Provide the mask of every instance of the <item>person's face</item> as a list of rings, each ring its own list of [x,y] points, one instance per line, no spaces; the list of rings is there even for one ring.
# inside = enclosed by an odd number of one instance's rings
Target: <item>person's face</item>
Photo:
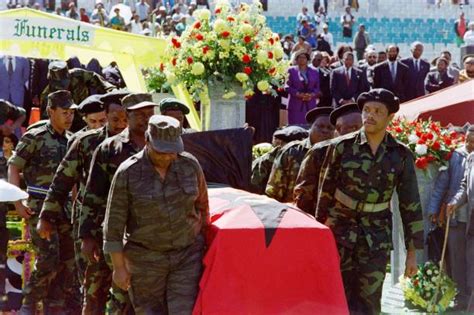
[[[364,26],[360,26],[359,29],[360,32],[365,32],[365,27]]]
[[[325,28],[323,29],[324,33],[328,33],[328,28]]]
[[[319,67],[321,63],[322,59],[322,58],[321,54],[317,54],[313,57],[312,64],[315,67]]]
[[[343,135],[359,130],[362,126],[362,117],[360,113],[352,113],[339,117],[336,121],[336,132],[339,136]]]
[[[167,169],[177,158],[177,153],[165,153],[157,151],[153,148],[151,144],[147,141],[146,146],[148,155],[152,164],[156,167],[162,169]]]
[[[346,10],[346,13],[350,14],[351,11],[350,7],[346,7],[345,12]]]
[[[108,108],[107,118],[108,122],[108,130],[111,135],[114,135],[119,133],[123,131],[128,125],[127,113],[126,112],[122,107],[121,105],[117,104],[110,104]]]
[[[179,110],[168,110],[161,114],[172,117],[178,120],[180,124],[181,127],[183,127],[184,123],[185,116],[183,112]]]
[[[58,130],[62,130],[62,131],[70,129],[72,125],[74,117],[74,110],[72,109],[52,108],[48,108],[48,111],[51,123],[54,129]]]
[[[437,70],[440,72],[445,72],[447,68],[447,65],[445,61],[443,60],[438,60],[437,63]]]
[[[84,117],[84,121],[85,121],[89,129],[98,129],[106,125],[107,121],[107,116],[105,112],[106,111],[100,111],[102,112],[88,114]]]
[[[301,54],[303,55],[298,56],[297,61],[296,59],[298,66],[306,66],[308,64],[308,60],[305,54]]]
[[[396,61],[398,54],[397,48],[394,46],[390,46],[388,49],[388,59],[393,62],[394,61]]]
[[[420,58],[422,56],[423,52],[424,49],[422,45],[416,45],[412,51],[413,57],[416,59]]]
[[[470,152],[474,151],[474,132],[468,132],[466,135],[465,142],[466,149],[469,153]]]
[[[366,55],[366,60],[368,64],[368,65],[372,66],[372,65],[376,64],[377,60],[377,54],[375,53],[370,53]]]
[[[366,103],[363,108],[362,115],[362,119],[364,128],[367,134],[377,134],[381,132],[385,132],[388,125],[393,118],[395,114],[389,114],[387,107],[383,103],[371,101]]]
[[[464,67],[466,71],[466,72],[470,78],[473,78],[474,76],[474,59],[471,60],[473,61],[469,61],[464,63]]]
[[[329,65],[329,58],[325,57],[323,58],[322,58],[320,66],[321,67],[325,68],[326,67]]]
[[[2,148],[3,152],[11,153],[14,149],[14,144],[12,140],[8,137],[4,137],[3,140]]]
[[[304,42],[304,39],[300,37],[298,38],[298,42],[301,46]]]
[[[80,14],[83,15],[85,14],[85,9],[81,8],[80,10]]]
[[[308,10],[307,8],[302,8],[302,10],[303,14],[307,14]]]
[[[138,133],[142,133],[144,134],[147,128],[149,119],[154,113],[154,107],[152,106],[148,106],[150,107],[146,107],[128,111],[127,113],[128,117],[128,123],[130,131],[132,131]]]
[[[316,119],[312,125],[310,131],[310,140],[311,144],[313,144],[333,138],[334,134],[334,127],[330,122],[329,116],[324,115],[326,116],[321,116]]]
[[[116,16],[119,16],[120,12],[119,10],[115,10],[114,13],[115,11]]]
[[[443,53],[442,55],[441,53],[441,57],[447,60],[448,61],[448,65],[449,64],[451,60],[451,56],[447,53]]]
[[[347,54],[347,56],[346,54],[344,58],[343,61],[344,59],[344,64],[346,68],[348,68],[352,67],[353,63],[354,59],[353,61],[353,56],[349,54]]]
[[[386,53],[380,53],[378,54],[377,63],[381,63],[386,61],[387,59],[387,57]]]

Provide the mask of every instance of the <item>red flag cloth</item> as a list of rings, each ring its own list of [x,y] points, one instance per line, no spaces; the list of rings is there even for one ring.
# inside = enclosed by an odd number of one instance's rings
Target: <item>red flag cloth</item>
[[[210,245],[204,260],[204,273],[200,282],[200,290],[193,314],[316,314],[349,314],[343,287],[336,244],[331,231],[312,217],[295,208],[290,207],[267,197],[253,194],[231,188],[209,189],[210,206],[211,212]]]

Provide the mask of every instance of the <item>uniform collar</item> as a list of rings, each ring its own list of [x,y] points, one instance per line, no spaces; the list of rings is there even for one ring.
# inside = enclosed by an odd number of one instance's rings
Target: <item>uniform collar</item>
[[[124,143],[129,143],[130,141],[131,143],[130,138],[129,128],[127,127],[120,133],[116,135],[117,139]]]
[[[390,146],[394,147],[398,146],[398,143],[397,142],[390,133],[386,132],[383,140],[381,144],[385,144],[386,146]],[[361,128],[359,132],[358,141],[361,145],[368,143],[368,141],[364,128]]]
[[[54,137],[66,137],[68,131],[64,131],[64,133],[63,134],[59,134],[52,126],[51,122],[49,120],[46,124],[46,128],[50,134]]]

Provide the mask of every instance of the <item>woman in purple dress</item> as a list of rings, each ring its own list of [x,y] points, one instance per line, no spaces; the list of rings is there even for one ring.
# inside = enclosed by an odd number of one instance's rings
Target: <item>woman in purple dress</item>
[[[316,102],[320,92],[319,75],[317,70],[307,66],[310,59],[309,53],[301,50],[294,53],[295,66],[289,68],[289,77],[287,83],[287,91],[289,95],[288,110],[288,121],[289,125],[300,124],[306,124],[305,116],[308,111],[316,107]]]

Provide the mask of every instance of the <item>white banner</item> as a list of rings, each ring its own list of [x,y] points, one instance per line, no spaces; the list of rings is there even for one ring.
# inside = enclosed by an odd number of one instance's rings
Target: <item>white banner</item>
[[[71,22],[59,20],[55,20],[43,18],[34,17],[32,18],[2,18],[0,22],[0,40],[22,40],[35,41],[58,42],[89,46],[93,44],[95,29],[84,23],[76,22],[71,19]]]

